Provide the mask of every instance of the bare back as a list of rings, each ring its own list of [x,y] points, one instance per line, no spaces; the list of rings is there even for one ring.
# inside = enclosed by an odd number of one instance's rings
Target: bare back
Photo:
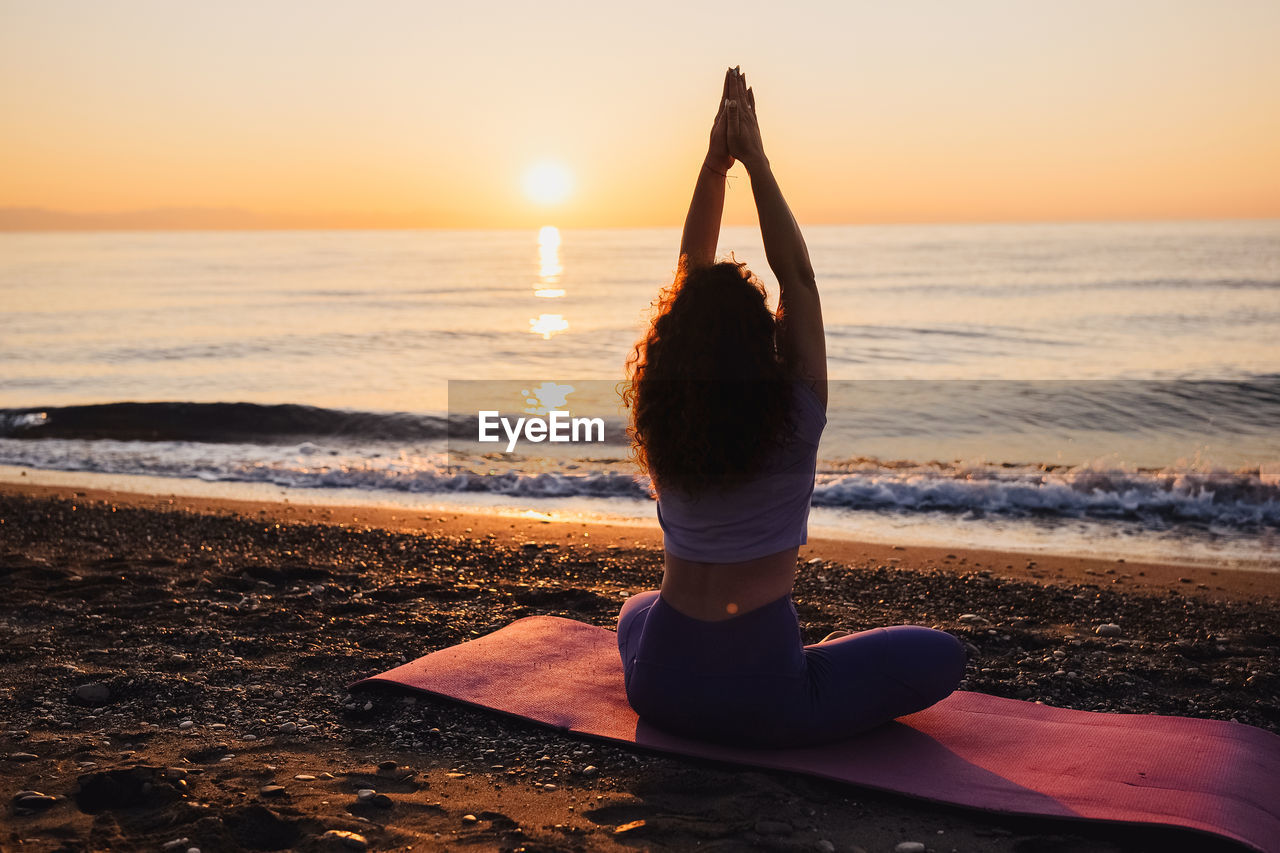
[[[708,563],[686,560],[669,553],[665,557],[661,595],[670,606],[689,617],[706,621],[718,621],[749,612],[790,593],[794,584],[798,546],[777,553],[738,563]]]

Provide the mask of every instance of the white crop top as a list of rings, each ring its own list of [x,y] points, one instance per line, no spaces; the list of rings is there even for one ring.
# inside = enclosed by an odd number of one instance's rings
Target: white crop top
[[[728,491],[709,490],[694,499],[676,490],[658,493],[657,516],[664,535],[664,547],[670,554],[690,561],[712,563],[740,563],[807,543],[807,523],[814,486],[818,443],[827,420],[823,405],[808,385],[798,381],[793,384],[793,435],[754,478]]]

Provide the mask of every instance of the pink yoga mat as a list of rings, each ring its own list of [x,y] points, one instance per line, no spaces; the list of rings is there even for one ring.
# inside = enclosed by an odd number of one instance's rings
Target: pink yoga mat
[[[395,684],[517,716],[570,732],[674,753],[758,767],[792,771],[943,803],[1003,813],[1174,826],[1220,835],[1263,851],[1280,851],[1280,737],[1254,727],[1227,722],[1149,715],[1123,715],[1061,709],[976,693],[958,692],[931,708],[847,740],[818,747],[779,750],[725,747],[666,734],[640,721],[627,703],[614,631],[562,618],[537,615],[519,620],[493,634],[433,653],[353,685]]]

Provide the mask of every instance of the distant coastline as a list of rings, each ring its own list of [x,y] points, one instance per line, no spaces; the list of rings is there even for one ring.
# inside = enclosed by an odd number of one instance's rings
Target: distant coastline
[[[113,212],[72,212],[39,207],[0,207],[0,232],[133,231],[274,230],[345,228],[426,227],[402,222],[397,225],[382,221],[360,224],[357,217],[335,217],[331,215],[266,214],[235,207],[165,207]]]

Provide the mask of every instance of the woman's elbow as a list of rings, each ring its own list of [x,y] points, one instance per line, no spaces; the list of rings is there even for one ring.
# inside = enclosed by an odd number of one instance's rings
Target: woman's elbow
[[[802,287],[816,292],[817,287],[815,274],[811,266],[806,263],[783,270],[777,270],[780,284],[788,286]]]

